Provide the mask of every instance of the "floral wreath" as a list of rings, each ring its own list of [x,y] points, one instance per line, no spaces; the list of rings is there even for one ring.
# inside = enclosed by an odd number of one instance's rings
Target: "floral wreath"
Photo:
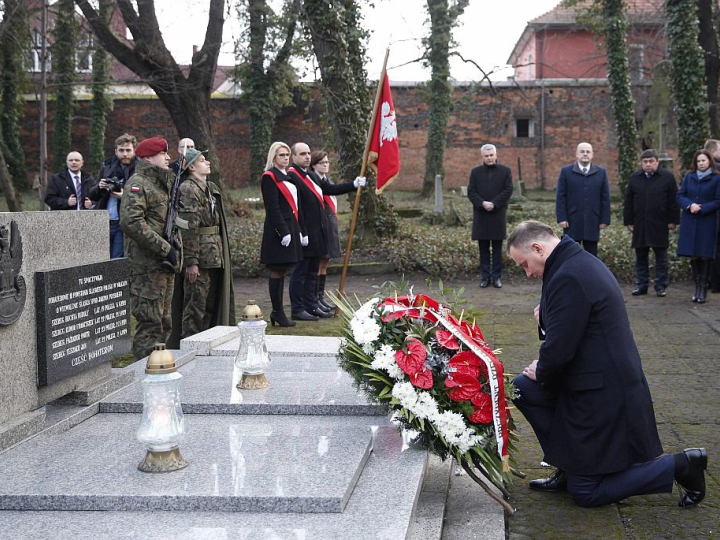
[[[355,310],[345,299],[336,299],[345,320],[339,362],[373,401],[387,404],[394,411],[393,420],[413,438],[415,444],[425,448],[444,459],[452,455],[466,472],[511,514],[515,510],[491,490],[475,471],[498,488],[507,499],[509,495],[505,487],[511,473],[523,476],[510,467],[514,425],[507,404],[513,396],[514,388],[505,382],[504,367],[484,338],[479,326],[456,317],[449,308],[425,295],[413,295],[411,290],[409,295],[371,299]]]

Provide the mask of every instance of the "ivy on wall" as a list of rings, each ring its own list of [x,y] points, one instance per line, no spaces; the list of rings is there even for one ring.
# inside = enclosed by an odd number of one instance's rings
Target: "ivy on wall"
[[[92,97],[90,109],[90,153],[89,158],[90,170],[93,174],[100,169],[105,157],[104,145],[107,122],[107,114],[112,108],[112,100],[106,92],[109,85],[110,73],[110,58],[106,50],[96,42],[93,52],[92,61]],[[99,6],[98,11],[101,18],[108,24],[110,13],[110,0],[99,0]]]
[[[75,110],[77,105],[74,96],[74,85],[77,79],[76,70],[76,57],[77,37],[79,30],[79,24],[75,18],[74,4],[72,0],[58,0],[54,7],[57,9],[55,27],[53,31],[54,42],[52,48],[52,70],[54,75],[53,82],[56,104],[55,110],[53,144],[54,166],[56,170],[60,169],[64,166],[67,154],[72,150],[72,123]]]

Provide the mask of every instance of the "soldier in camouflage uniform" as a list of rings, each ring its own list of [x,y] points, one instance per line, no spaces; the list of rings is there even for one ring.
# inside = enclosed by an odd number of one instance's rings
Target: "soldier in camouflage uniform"
[[[188,222],[188,229],[183,235],[185,277],[183,283],[182,339],[217,325],[235,325],[234,298],[232,287],[232,273],[228,239],[220,189],[207,178],[211,171],[211,164],[199,150],[187,148],[183,170],[184,179],[180,188],[182,202],[180,216]]]
[[[165,343],[171,331],[171,305],[175,273],[180,271],[179,251],[182,246],[172,246],[163,236],[173,178],[172,173],[168,168],[170,160],[167,150],[167,142],[159,137],[143,140],[136,148],[134,153],[140,158],[135,169],[135,174],[126,182],[121,202],[120,225],[124,235],[124,250],[130,266],[130,285],[131,309],[137,323],[132,345],[134,356],[138,359],[148,356],[156,342]]]

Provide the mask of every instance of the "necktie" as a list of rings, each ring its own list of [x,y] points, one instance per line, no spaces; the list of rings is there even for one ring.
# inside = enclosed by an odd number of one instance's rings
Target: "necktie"
[[[583,167],[582,170],[583,174],[587,174],[588,170],[588,168],[587,167]]]
[[[77,202],[77,209],[80,209],[82,206],[82,190],[81,186],[80,177],[76,175],[73,175],[73,177],[75,185],[76,196]]]

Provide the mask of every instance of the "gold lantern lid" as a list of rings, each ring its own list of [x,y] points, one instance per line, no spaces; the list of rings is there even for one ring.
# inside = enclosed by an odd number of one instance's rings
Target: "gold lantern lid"
[[[242,317],[240,318],[244,321],[257,321],[262,320],[263,316],[262,312],[259,306],[255,304],[254,300],[249,300],[247,306],[244,308]]]
[[[153,352],[149,355],[146,366],[145,373],[157,375],[173,373],[178,370],[175,362],[174,357],[170,351],[166,350],[164,343],[156,343],[153,348]]]

